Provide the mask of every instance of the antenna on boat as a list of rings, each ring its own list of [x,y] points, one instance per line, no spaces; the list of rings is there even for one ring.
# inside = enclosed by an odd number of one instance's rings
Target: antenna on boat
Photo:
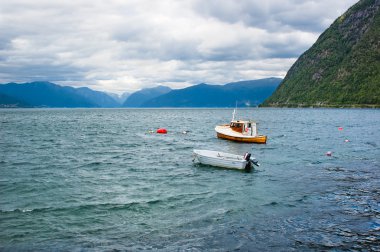
[[[232,115],[232,120],[233,122],[235,120],[235,116],[237,108],[237,102],[236,100],[235,108],[232,114],[233,116]]]

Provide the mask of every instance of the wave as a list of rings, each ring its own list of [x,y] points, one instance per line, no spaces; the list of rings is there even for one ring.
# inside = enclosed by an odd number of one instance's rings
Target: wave
[[[99,210],[114,210],[131,209],[134,207],[138,206],[142,206],[145,204],[154,204],[158,202],[160,202],[156,200],[151,200],[153,201],[141,202],[132,202],[123,204],[117,203],[111,203],[91,204],[79,205],[75,206],[59,207],[55,207],[35,208],[31,209],[25,208],[26,209],[19,208],[8,210],[0,209],[0,213],[37,213],[58,212],[73,211],[78,212],[76,211]]]
[[[141,212],[139,211],[147,210],[153,206],[161,204],[166,204],[177,203],[181,200],[189,203],[193,202],[199,198],[193,196],[198,196],[207,195],[211,192],[204,192],[202,193],[193,193],[177,195],[169,196],[165,198],[160,198],[142,201],[138,201],[123,203],[105,203],[91,204],[75,205],[64,207],[53,207],[31,208],[19,208],[7,210],[5,209],[0,209],[0,213],[36,213],[59,212],[65,212],[69,211],[74,212],[81,212],[97,210],[112,211],[124,210],[135,211]]]

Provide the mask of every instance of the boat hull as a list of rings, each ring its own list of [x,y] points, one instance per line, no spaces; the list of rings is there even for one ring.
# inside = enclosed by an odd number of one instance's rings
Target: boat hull
[[[265,144],[267,140],[267,136],[264,135],[252,136],[253,137],[247,136],[240,137],[236,136],[232,136],[218,132],[217,133],[217,137],[223,139],[240,142],[251,143]]]
[[[199,163],[206,165],[231,169],[244,170],[246,169],[247,161],[242,158],[244,157],[236,155],[231,155],[226,153],[210,151],[206,151],[206,155],[204,150],[194,150],[194,154]],[[218,153],[220,154],[218,158]]]

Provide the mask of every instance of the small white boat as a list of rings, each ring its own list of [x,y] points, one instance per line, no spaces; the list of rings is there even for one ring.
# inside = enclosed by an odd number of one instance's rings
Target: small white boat
[[[259,165],[256,159],[251,157],[251,153],[247,153],[244,155],[238,155],[227,153],[217,151],[205,150],[200,150],[194,149],[193,152],[194,157],[193,161],[196,162],[196,161],[202,164],[213,166],[221,167],[225,168],[242,170],[249,171],[252,169],[252,164],[259,166]]]

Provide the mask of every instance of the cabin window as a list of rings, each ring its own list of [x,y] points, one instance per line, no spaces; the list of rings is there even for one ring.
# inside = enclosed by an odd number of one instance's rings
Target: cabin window
[[[248,128],[251,128],[251,123],[248,123]]]

